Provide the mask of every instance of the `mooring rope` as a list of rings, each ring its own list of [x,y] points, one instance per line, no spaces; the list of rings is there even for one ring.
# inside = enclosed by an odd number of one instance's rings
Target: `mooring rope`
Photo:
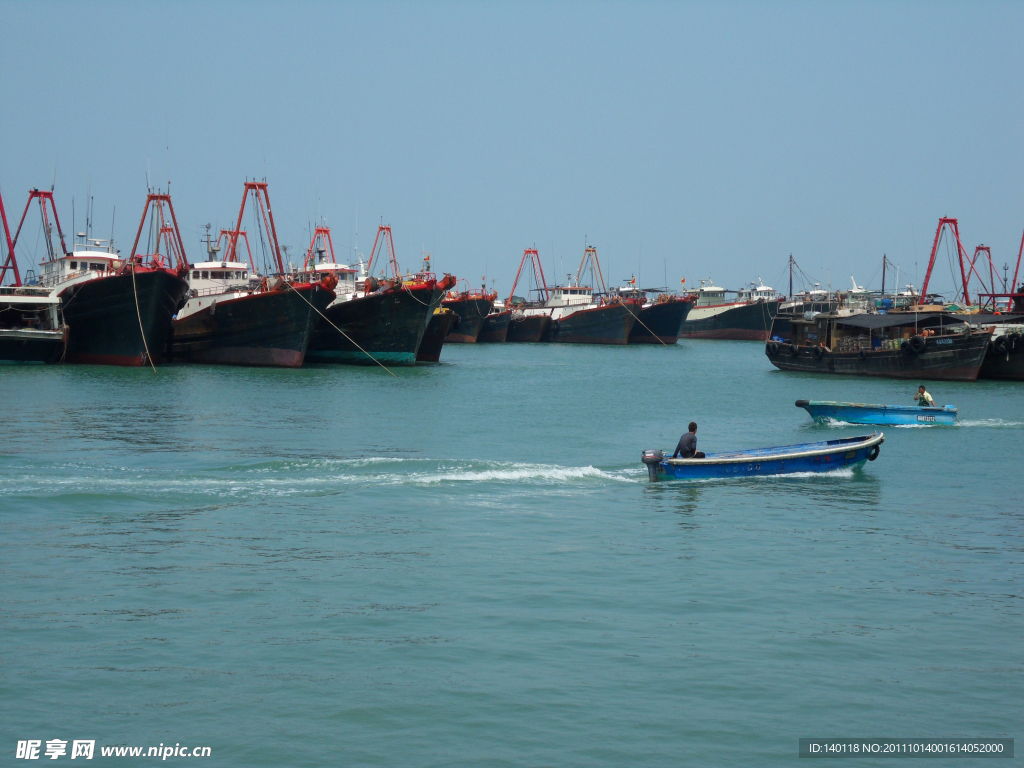
[[[132,275],[133,291],[138,320],[147,360],[155,373],[155,368],[148,347],[141,318],[141,315],[139,306],[135,276],[135,263],[133,256],[132,261]]]
[[[288,281],[283,281],[285,285],[292,290],[304,301],[336,330],[367,356],[394,377],[397,378],[397,376],[356,342],[337,326],[299,292]]]

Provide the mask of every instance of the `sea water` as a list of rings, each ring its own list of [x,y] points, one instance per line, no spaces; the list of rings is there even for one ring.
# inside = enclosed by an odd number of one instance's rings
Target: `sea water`
[[[532,345],[447,346],[440,365],[403,369],[325,367],[285,370],[170,365],[153,370],[78,366],[8,368],[0,373],[4,418],[0,456],[0,751],[11,764],[19,740],[68,740],[94,740],[97,765],[138,762],[100,756],[101,745],[210,747],[200,765],[264,766],[792,765],[800,737],[1017,736],[1024,707],[1021,691],[1024,383],[931,383],[935,402],[959,406],[959,427],[887,428],[879,460],[838,474],[651,485],[638,457],[644,448],[672,449],[689,421],[696,420],[701,451],[790,444],[871,432],[871,427],[814,425],[796,398],[910,404],[918,383],[776,372],[756,343],[684,341],[671,348]]]

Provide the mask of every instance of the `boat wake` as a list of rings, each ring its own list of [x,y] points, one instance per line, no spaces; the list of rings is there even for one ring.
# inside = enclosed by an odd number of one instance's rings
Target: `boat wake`
[[[986,419],[958,420],[956,425],[962,427],[976,427],[999,428],[1020,428],[1024,427],[1024,422],[1018,421],[1011,421],[997,418],[995,419]]]
[[[643,468],[603,469],[596,467],[510,462],[444,460],[391,457],[366,457],[350,459],[319,458],[279,460],[217,467],[204,471],[176,472],[169,469],[83,466],[75,462],[40,470],[37,466],[0,467],[0,494],[30,498],[92,497],[98,501],[133,499],[148,502],[195,503],[256,500],[266,498],[321,496],[389,486],[442,487],[446,485],[484,484],[510,487],[547,487],[575,489],[644,482],[647,476]]]

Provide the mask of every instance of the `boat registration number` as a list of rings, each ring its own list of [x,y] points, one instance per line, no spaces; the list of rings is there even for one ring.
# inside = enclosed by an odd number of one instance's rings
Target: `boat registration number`
[[[953,345],[953,339],[949,338],[940,338],[933,341],[937,345]]]
[[[918,422],[934,423],[936,419],[935,416],[929,415],[918,415],[917,418]]]

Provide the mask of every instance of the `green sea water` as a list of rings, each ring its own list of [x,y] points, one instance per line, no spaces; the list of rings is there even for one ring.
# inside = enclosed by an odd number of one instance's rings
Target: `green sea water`
[[[961,408],[957,427],[888,428],[880,458],[859,470],[826,475],[650,485],[638,457],[643,448],[671,449],[690,419],[699,422],[699,448],[706,451],[794,443],[869,432],[872,428],[813,425],[797,398],[911,404],[917,383],[776,372],[757,343],[684,341],[672,348],[523,345],[447,346],[440,365],[401,370],[323,366],[291,371],[187,366],[151,370],[72,366],[4,369],[0,374],[4,413],[0,465],[0,765],[14,764],[18,740],[96,740],[94,764],[130,765],[140,758],[102,758],[101,745],[209,745],[211,757],[163,760],[225,766],[454,766],[793,765],[799,737],[1019,736],[1022,712],[1024,385],[1010,382],[933,383],[935,402]]]

